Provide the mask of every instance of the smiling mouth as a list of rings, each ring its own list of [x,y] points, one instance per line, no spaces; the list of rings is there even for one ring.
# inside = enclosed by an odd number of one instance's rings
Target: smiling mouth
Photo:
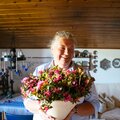
[[[62,57],[65,59],[70,59],[68,58]]]
[[[66,58],[62,57],[62,60],[68,62],[69,60],[69,58]]]
[[[67,57],[62,57],[62,59],[70,59]]]

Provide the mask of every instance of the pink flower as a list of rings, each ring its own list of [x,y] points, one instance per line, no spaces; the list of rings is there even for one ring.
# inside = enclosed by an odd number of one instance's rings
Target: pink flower
[[[42,74],[43,73],[42,69],[40,72],[39,70],[39,74]]]
[[[62,75],[58,75],[57,79],[59,80],[57,81],[62,80]]]
[[[55,70],[54,73],[56,74],[60,74],[60,71],[59,70]]]
[[[46,105],[44,108],[45,113],[46,111],[47,113],[48,108],[49,109]]]
[[[36,92],[34,88],[31,87],[29,90],[29,92],[33,92],[32,93]]]
[[[74,74],[78,71],[75,70],[70,71]]]
[[[57,82],[61,80],[62,80],[62,76],[61,75],[57,75],[59,76],[55,76],[57,77],[53,79],[53,82]]]
[[[36,89],[37,87],[37,90],[40,90],[41,86],[43,85],[44,81],[38,81],[37,85]]]
[[[27,80],[29,80],[29,77],[26,77],[22,79],[21,82],[22,83],[26,83]]]
[[[59,79],[55,78],[54,77],[53,82],[58,82],[58,80]]]
[[[71,72],[69,69],[66,71],[66,75],[69,75]]]
[[[53,92],[58,93],[62,90],[59,88],[55,88],[54,87]]]
[[[77,81],[75,79],[72,83],[72,84],[74,87],[78,86]]]
[[[72,99],[70,94],[66,93],[63,94],[65,98],[65,101],[71,101]]]
[[[48,89],[45,93],[44,91],[44,95],[46,95],[48,97],[52,96],[51,95],[51,93]]]

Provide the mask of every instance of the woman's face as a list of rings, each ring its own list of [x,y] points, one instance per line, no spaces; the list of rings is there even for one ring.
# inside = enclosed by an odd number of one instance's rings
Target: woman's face
[[[73,58],[74,54],[74,42],[65,38],[58,38],[61,39],[57,41],[59,42],[57,42],[52,46],[51,51],[53,55],[54,59],[55,66],[56,65],[57,65],[62,68],[66,68],[66,69],[70,66],[72,58]]]

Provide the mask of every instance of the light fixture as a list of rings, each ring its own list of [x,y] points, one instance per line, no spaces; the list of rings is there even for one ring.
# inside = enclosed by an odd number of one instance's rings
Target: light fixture
[[[11,42],[11,49],[7,49],[3,51],[2,50],[1,61],[1,70],[0,75],[3,86],[4,91],[3,91],[4,93],[2,94],[8,94],[9,92],[9,96],[10,95],[14,94],[13,85],[14,82],[13,77],[13,72],[16,72],[14,73],[19,74],[20,69],[19,71],[18,68],[18,61],[22,61],[26,60],[26,58],[21,49],[17,49],[16,51],[15,42],[15,35],[13,31],[13,34]],[[9,88],[9,83],[10,85],[10,91]],[[10,77],[10,81],[9,79]]]

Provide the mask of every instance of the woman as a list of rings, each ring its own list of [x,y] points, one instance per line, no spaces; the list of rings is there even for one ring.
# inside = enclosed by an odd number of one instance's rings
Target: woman
[[[60,31],[56,33],[51,43],[51,51],[53,56],[53,60],[51,62],[38,66],[35,70],[33,74],[33,75],[37,76],[39,71],[41,70],[45,70],[45,69],[49,68],[54,65],[58,65],[59,67],[64,69],[66,70],[71,69],[69,70],[75,69],[79,66],[72,61],[72,59],[74,56],[75,41],[74,37],[71,33],[64,31]],[[99,103],[98,98],[94,84],[93,84],[91,89],[91,93],[87,96],[85,98],[84,102],[81,104],[76,105],[71,111],[69,114],[64,120],[88,120],[90,115],[92,115],[96,112],[94,111],[98,111],[99,107]],[[56,119],[51,116],[49,116],[43,112],[44,111],[39,110],[39,103],[37,101],[33,101],[29,99],[25,99],[24,102],[26,108],[30,111],[34,113],[34,119],[32,120],[52,120]]]

